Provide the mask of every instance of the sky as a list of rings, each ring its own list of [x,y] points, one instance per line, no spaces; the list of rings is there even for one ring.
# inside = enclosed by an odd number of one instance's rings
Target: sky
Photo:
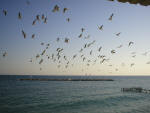
[[[150,25],[150,6],[144,6],[137,4],[137,5],[126,3],[116,2],[118,1],[111,2],[107,0],[28,0],[30,4],[27,4],[27,0],[0,0],[0,74],[3,75],[74,75],[150,75],[150,31],[149,33]],[[36,19],[36,15],[40,15],[40,19],[34,26],[32,22]],[[57,48],[64,49],[59,54],[61,59],[58,59]],[[41,17],[43,13],[47,19],[47,23],[44,23]],[[52,12],[56,4],[59,8],[60,11]],[[92,43],[93,41],[95,42],[88,47],[84,48],[84,45]],[[18,20],[18,13],[21,12],[22,18]],[[26,33],[26,38],[23,37],[22,30]],[[7,16],[4,15],[3,10],[7,10]],[[97,28],[103,24],[103,30]],[[63,11],[64,7],[68,9],[64,14]],[[113,16],[111,22],[109,19],[113,12]],[[69,39],[68,43],[64,42],[65,38]],[[42,56],[41,54],[43,50],[47,51]],[[32,34],[35,34],[35,38],[32,40]],[[114,54],[111,53],[112,50],[116,50]],[[70,17],[70,22],[65,20]],[[129,46],[128,47],[129,42],[134,42]],[[4,58],[3,56],[6,51],[7,54]],[[37,53],[41,57],[36,58]],[[40,65],[39,63],[42,58],[43,61]],[[82,34],[82,38],[77,37],[81,34]],[[85,29],[82,33],[81,27]],[[101,46],[102,48],[100,52],[98,50]],[[97,57],[99,56],[106,56],[103,58]],[[64,55],[68,59],[64,60]],[[121,35],[116,36],[117,32]],[[123,46],[120,48],[116,48],[121,45]],[[46,49],[48,43],[50,46]],[[79,52],[82,47],[83,51]],[[61,39],[57,42],[57,38]],[[44,42],[44,46],[40,44]],[[84,38],[89,36],[89,39]],[[93,53],[90,55],[90,50]],[[75,59],[72,57],[76,55]],[[106,60],[102,63],[100,62]],[[52,58],[53,53],[54,57]]]

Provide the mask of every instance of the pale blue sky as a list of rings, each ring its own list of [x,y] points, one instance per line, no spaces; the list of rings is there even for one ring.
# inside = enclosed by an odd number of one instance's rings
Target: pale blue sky
[[[53,75],[83,75],[87,74],[98,75],[150,75],[149,68],[150,70],[150,65],[146,64],[150,59],[149,53],[146,57],[141,54],[150,50],[150,31],[149,33],[150,25],[150,6],[133,5],[126,3],[110,2],[106,0],[30,0],[30,5],[26,5],[26,0],[0,0],[0,48],[2,48],[0,51],[0,74],[30,74]],[[63,54],[67,55],[70,60],[70,66],[66,69],[64,66],[66,61],[62,60],[61,61],[62,68],[58,69],[57,66],[58,63],[47,59],[45,55],[43,65],[38,64],[40,59],[35,60],[36,53],[40,54],[45,47],[40,45],[41,42],[44,42],[45,44],[50,43],[50,48],[48,49],[46,54],[50,55],[56,51],[57,47],[65,48]],[[97,42],[91,47],[87,49],[83,52],[87,58],[91,60],[95,60],[99,54],[96,50],[102,45],[102,50],[100,54],[106,56],[112,60],[103,64],[99,64],[100,60],[94,65],[92,65],[92,62],[88,68],[85,63],[83,63],[81,58],[79,57],[72,61],[72,56],[77,53],[84,44],[92,42],[94,39]],[[41,15],[43,14],[47,16],[48,20],[47,24],[45,24],[41,21],[37,22],[35,26],[32,26],[32,23],[35,18],[37,14]],[[91,35],[90,39],[79,39],[78,36],[80,35],[82,26],[86,29],[82,36]],[[57,4],[60,8],[60,11],[55,13],[52,12],[53,7]],[[21,32],[22,28],[27,34],[27,38],[24,39]],[[107,20],[112,13],[115,13],[112,21]],[[18,12],[21,12],[23,17],[21,21],[18,18]],[[68,37],[70,41],[68,44],[64,43],[64,38]],[[66,7],[69,9],[64,15],[62,12],[64,7]],[[2,9],[6,9],[8,13],[6,17],[2,12]],[[98,26],[100,26],[104,24],[103,31],[98,30]],[[5,50],[8,54],[5,58],[1,57]],[[132,58],[131,52],[136,51],[136,57]],[[113,55],[109,52],[113,49],[116,50],[116,54]],[[128,47],[128,43],[132,41],[135,43],[130,47]],[[36,36],[35,39],[31,39],[31,36],[34,32]],[[60,37],[60,42],[56,42],[56,37]],[[118,49],[115,48],[122,44],[123,48]],[[71,21],[68,23],[65,19],[69,17]],[[90,56],[89,53],[92,49],[94,54]],[[114,34],[121,32],[120,36],[118,37]],[[130,66],[131,63],[135,63],[135,66],[131,67]],[[29,62],[30,58],[34,59],[32,63]],[[125,62],[125,67],[120,65]],[[109,67],[110,63],[114,66]],[[75,64],[72,68],[71,64]],[[114,71],[117,67],[118,71]],[[40,72],[40,67],[42,69]]]

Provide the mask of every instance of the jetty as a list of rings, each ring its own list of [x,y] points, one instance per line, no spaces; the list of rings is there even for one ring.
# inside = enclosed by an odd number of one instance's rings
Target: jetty
[[[66,78],[64,79],[55,79],[41,78],[22,78],[18,80],[23,81],[115,81],[112,79],[83,79],[85,78],[81,79],[83,78],[79,79]]]
[[[150,93],[150,90],[146,89],[144,89],[141,87],[132,87],[130,88],[121,88],[121,91],[124,92],[130,92],[143,93]]]

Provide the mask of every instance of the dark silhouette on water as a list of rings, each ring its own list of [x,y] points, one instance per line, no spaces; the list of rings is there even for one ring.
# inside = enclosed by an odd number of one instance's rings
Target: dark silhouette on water
[[[92,79],[88,78],[86,79],[80,78],[82,79],[73,79],[69,78],[65,79],[52,79],[38,78],[23,78],[18,80],[23,81],[115,81],[112,79]]]

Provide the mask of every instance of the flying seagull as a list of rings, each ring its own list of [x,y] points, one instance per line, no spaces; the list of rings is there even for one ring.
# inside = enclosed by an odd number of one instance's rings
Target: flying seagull
[[[22,15],[20,11],[18,14],[18,19],[22,19]]]
[[[7,10],[3,10],[4,15],[6,16],[7,14]]]
[[[56,12],[60,10],[58,9],[60,9],[58,5],[55,5],[52,11],[52,12]]]
[[[113,16],[114,16],[113,12],[109,18],[110,22],[111,21]]]
[[[116,36],[120,36],[121,32],[120,32],[116,34]]]
[[[99,30],[103,30],[103,25],[99,26],[98,25]]]
[[[26,37],[26,34],[22,29],[22,34],[25,40]]]
[[[132,44],[134,44],[134,42],[129,42],[128,47]]]
[[[63,11],[64,14],[68,9],[69,8],[64,8]]]

